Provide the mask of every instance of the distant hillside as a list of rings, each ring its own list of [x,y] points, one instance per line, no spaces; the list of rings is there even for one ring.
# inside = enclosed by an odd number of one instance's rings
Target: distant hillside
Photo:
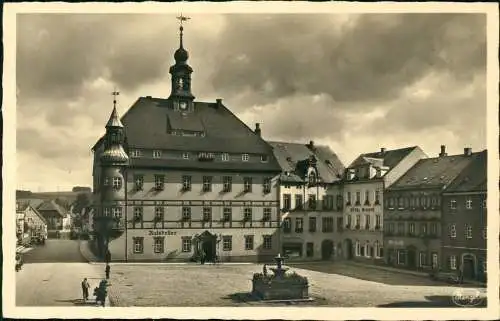
[[[75,192],[71,191],[49,192],[39,192],[35,193],[28,191],[16,190],[16,200],[26,199],[30,199],[51,200],[49,199],[59,200],[60,205],[65,205],[64,207],[68,208],[72,204],[76,201],[79,194],[87,194],[90,196],[91,192]]]

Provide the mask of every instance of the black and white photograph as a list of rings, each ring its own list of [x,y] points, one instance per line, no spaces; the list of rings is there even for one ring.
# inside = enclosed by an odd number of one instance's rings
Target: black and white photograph
[[[464,4],[384,3],[366,5],[323,3],[237,3],[216,4],[104,3],[99,5],[59,3],[5,4],[4,23],[12,27],[4,36],[3,249],[4,309],[14,316],[79,317],[149,317],[149,308],[176,308],[175,318],[328,319],[451,319],[496,317],[499,311],[498,190],[498,5],[481,3]]]

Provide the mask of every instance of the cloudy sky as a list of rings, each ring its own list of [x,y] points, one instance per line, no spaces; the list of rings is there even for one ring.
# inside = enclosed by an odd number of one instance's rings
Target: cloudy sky
[[[328,144],[347,165],[360,153],[417,145],[430,156],[436,156],[442,143],[450,153],[462,153],[465,146],[477,151],[486,147],[486,16],[479,14],[369,14],[363,15],[307,14],[228,14],[224,15],[192,15],[185,28],[185,46],[190,54],[189,62],[193,69],[193,92],[198,100],[211,101],[222,97],[226,105],[251,127],[260,121],[265,139]],[[173,63],[173,53],[178,46],[178,26],[174,14],[24,14],[17,17],[17,187],[34,191],[71,189],[74,185],[91,185],[92,155],[90,148],[101,135],[112,108],[112,92],[115,86],[119,91],[119,113],[123,114],[139,96],[168,97],[170,88],[169,66]]]

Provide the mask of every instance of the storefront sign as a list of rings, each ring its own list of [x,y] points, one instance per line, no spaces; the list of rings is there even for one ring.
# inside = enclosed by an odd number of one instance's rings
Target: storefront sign
[[[149,230],[148,233],[149,236],[171,236],[176,235],[176,233],[175,231],[165,230]]]
[[[356,207],[351,207],[351,212],[374,212],[375,210],[375,208],[373,207],[364,207],[360,208]]]

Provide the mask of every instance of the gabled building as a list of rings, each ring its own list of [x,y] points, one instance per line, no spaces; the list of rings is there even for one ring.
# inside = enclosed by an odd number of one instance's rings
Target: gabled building
[[[95,212],[93,216],[98,253],[102,257],[109,249],[112,260],[138,261],[195,260],[204,254],[207,260],[218,258],[223,261],[238,260],[251,261],[272,259],[279,251],[279,230],[280,220],[278,183],[272,179],[282,172],[270,146],[261,138],[259,125],[253,131],[240,120],[218,99],[214,102],[196,101],[192,91],[191,75],[193,70],[188,63],[188,53],[183,46],[183,26],[180,30],[180,45],[174,54],[175,64],[170,67],[171,80],[169,96],[165,98],[141,97],[130,107],[123,117],[119,117],[115,106],[106,126],[106,133],[94,146],[93,183]]]
[[[342,202],[339,182],[342,176],[344,166],[337,156],[328,146],[316,145],[312,141],[308,144],[304,144],[280,142],[269,142],[273,149],[274,154],[281,167],[282,171],[279,177],[280,195],[280,207],[283,219],[281,232],[282,252],[292,260],[328,260],[335,257],[335,247],[340,241],[339,231],[342,227]]]
[[[69,237],[71,221],[71,215],[67,212],[53,200],[46,200],[37,207],[36,209],[45,219],[47,223],[48,236],[49,238],[60,237]]]
[[[346,169],[342,183],[343,187],[344,202],[343,213],[344,219],[343,242],[342,250],[344,258],[365,261],[371,263],[377,263],[383,261],[384,251],[383,233],[384,229],[384,190],[389,187],[419,161],[428,156],[417,146],[391,150],[383,148],[377,152],[362,154],[355,159]]]
[[[487,246],[486,242],[487,216],[487,150],[472,154],[470,149],[465,149],[464,154],[470,154],[471,161],[468,165],[446,188],[443,192],[441,225],[442,245],[441,259],[442,263],[441,269],[446,272],[456,272],[463,275],[464,279],[486,281],[487,265]]]
[[[26,242],[39,237],[47,238],[47,222],[45,218],[28,202],[18,200],[16,203],[16,229],[18,241],[22,242]]]
[[[441,265],[439,261],[441,250],[441,239],[447,235],[442,235],[441,220],[442,204],[442,193],[475,158],[475,154],[471,153],[469,148],[464,154],[448,156],[444,146],[441,146],[441,151],[438,157],[422,159],[411,168],[397,181],[385,191],[384,232],[385,263],[402,268],[428,270],[437,268]]]

